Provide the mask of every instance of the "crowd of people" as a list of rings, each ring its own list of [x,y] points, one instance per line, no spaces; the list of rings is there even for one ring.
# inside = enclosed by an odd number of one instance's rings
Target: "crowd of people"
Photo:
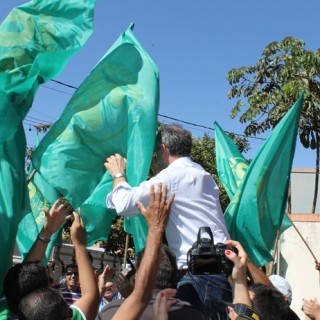
[[[276,276],[267,277],[266,273],[251,262],[240,243],[231,239],[225,224],[219,200],[219,190],[211,175],[191,160],[192,137],[190,133],[178,125],[163,126],[158,136],[155,150],[156,154],[154,166],[158,172],[156,176],[135,187],[130,186],[126,179],[126,159],[118,154],[112,155],[106,159],[105,166],[113,178],[113,189],[106,197],[108,207],[116,210],[119,215],[132,216],[141,213],[149,226],[145,249],[137,254],[135,261],[135,272],[132,279],[108,266],[97,277],[86,249],[86,230],[80,215],[76,212],[62,199],[58,199],[49,210],[44,211],[46,215],[43,228],[27,256],[23,262],[15,265],[7,272],[4,282],[5,299],[0,300],[0,319],[44,320],[69,319],[126,320],[143,319],[164,320],[171,319],[198,320],[251,319],[255,320],[300,319],[290,307],[292,293],[290,286],[283,278]],[[66,220],[73,219],[70,231],[76,259],[75,263],[66,267],[64,279],[57,284],[50,283],[49,275],[46,268],[41,265],[50,238]],[[230,272],[215,272],[193,273],[190,267],[190,249],[197,239],[199,229],[204,226],[210,228],[215,243],[225,243],[223,257],[232,267]],[[317,299],[303,300],[302,311],[311,319],[320,319],[320,306]]]

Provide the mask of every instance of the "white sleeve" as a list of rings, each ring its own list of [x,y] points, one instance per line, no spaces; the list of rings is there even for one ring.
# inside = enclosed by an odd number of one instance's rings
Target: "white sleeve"
[[[146,208],[149,204],[150,186],[153,185],[156,187],[159,182],[166,184],[169,189],[168,176],[165,169],[157,175],[149,180],[142,182],[138,187],[132,187],[125,181],[118,183],[116,187],[107,195],[106,202],[108,208],[116,210],[118,215],[125,216],[135,216],[139,214],[139,211],[135,204],[138,199]]]
[[[135,204],[137,200],[141,201],[144,205],[144,206],[148,206],[150,185],[149,181],[142,182],[138,187],[132,187],[126,182],[120,182],[107,196],[106,203],[108,208],[116,210],[118,215],[129,216],[135,216],[139,214],[139,211]]]

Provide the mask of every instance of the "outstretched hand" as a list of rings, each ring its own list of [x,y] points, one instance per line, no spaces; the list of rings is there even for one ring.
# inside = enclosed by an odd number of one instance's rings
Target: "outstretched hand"
[[[82,220],[80,216],[77,212],[73,211],[73,214],[74,220],[70,229],[71,238],[74,245],[86,245],[86,232],[83,221]]]
[[[320,319],[320,305],[316,298],[314,299],[303,299],[303,303],[302,310],[310,319],[316,319],[314,320]]]
[[[45,219],[43,227],[43,231],[49,236],[56,232],[65,221],[70,219],[72,218],[72,214],[67,214],[69,213],[73,210],[71,205],[62,198],[59,198],[59,199],[55,201],[51,208],[49,210],[45,208],[43,210],[45,213],[46,218]]]
[[[162,183],[159,183],[157,187],[157,196],[155,196],[155,189],[153,185],[150,188],[149,206],[146,209],[143,204],[139,201],[136,202],[136,206],[137,206],[141,213],[145,218],[148,224],[150,231],[161,230],[163,231],[167,223],[169,216],[170,209],[174,198],[174,193],[170,195],[170,197],[166,203],[167,193],[167,185],[162,186]]]

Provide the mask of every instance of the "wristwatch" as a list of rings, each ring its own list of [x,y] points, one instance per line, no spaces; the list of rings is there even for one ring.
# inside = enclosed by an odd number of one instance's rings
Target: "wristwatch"
[[[124,173],[120,172],[116,173],[113,177],[113,179],[121,178],[122,177],[126,178],[126,175]]]

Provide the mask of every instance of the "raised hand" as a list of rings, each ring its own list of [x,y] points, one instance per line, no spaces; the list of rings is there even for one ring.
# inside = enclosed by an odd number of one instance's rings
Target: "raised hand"
[[[77,212],[73,211],[73,214],[74,220],[70,229],[71,238],[74,245],[81,245],[85,246],[86,244],[86,232],[83,221],[82,220],[80,216]]]
[[[72,214],[68,214],[72,211],[72,206],[62,198],[57,199],[49,210],[44,208],[43,210],[45,213],[46,218],[45,219],[43,227],[43,232],[49,237],[60,228],[60,227],[65,221],[70,219],[72,218]]]
[[[167,185],[162,186],[162,183],[159,183],[157,187],[157,196],[155,196],[155,192],[153,184],[150,188],[150,198],[149,205],[146,209],[143,204],[139,201],[136,202],[136,205],[140,211],[147,221],[150,231],[153,231],[158,229],[163,230],[167,223],[169,216],[170,209],[174,198],[174,193],[170,195],[170,197],[166,203],[167,193]]]

